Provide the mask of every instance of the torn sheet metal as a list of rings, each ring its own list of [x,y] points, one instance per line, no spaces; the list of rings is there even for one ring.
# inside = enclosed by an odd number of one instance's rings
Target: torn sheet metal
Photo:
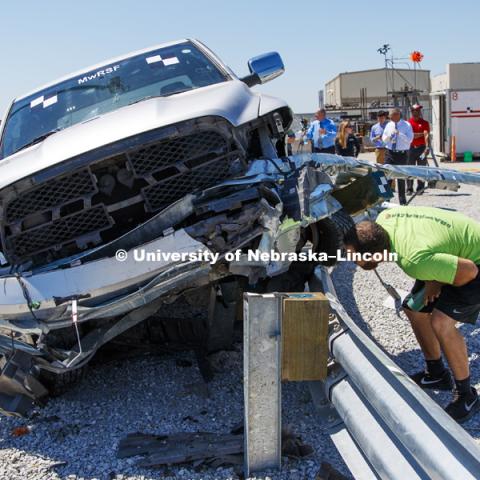
[[[434,188],[443,189],[447,189],[457,191],[461,184],[467,184],[476,186],[480,186],[480,174],[440,168],[423,166],[404,166],[382,165],[374,165],[380,170],[384,171],[390,178],[411,178],[422,179],[428,182],[435,182]]]
[[[242,182],[260,182],[268,184],[272,182],[277,183],[272,191],[279,196],[279,203],[264,212],[262,224],[266,229],[256,250],[268,253],[272,251],[288,253],[292,253],[297,251],[302,229],[331,215],[341,209],[342,205],[332,196],[334,186],[329,176],[310,163],[296,165],[287,158],[266,160],[262,159],[253,161]],[[291,265],[291,261],[260,261],[254,262],[247,260],[247,255],[242,255],[239,261],[230,264],[230,270],[233,274],[248,276],[250,282],[255,283],[261,278],[278,275],[287,271]],[[225,182],[230,185],[234,184],[235,180]]]
[[[32,356],[21,350],[16,350],[7,356],[5,355],[0,358],[0,412],[7,415],[25,416],[35,403],[47,396],[48,392],[47,390],[32,373]]]
[[[327,173],[335,174],[341,171],[354,171],[360,169],[384,171],[390,178],[409,178],[435,182],[439,183],[440,188],[447,186],[452,189],[458,188],[458,185],[462,183],[471,185],[480,186],[480,173],[462,172],[456,170],[426,166],[404,166],[384,164],[373,164],[364,160],[359,160],[352,157],[343,157],[331,154],[301,154],[290,157],[298,166],[309,162],[313,162],[317,165],[322,167]]]

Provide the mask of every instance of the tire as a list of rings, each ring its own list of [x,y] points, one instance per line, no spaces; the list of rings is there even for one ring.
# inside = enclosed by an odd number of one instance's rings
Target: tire
[[[344,247],[343,242],[343,238],[346,232],[351,229],[354,225],[353,219],[345,210],[341,209],[333,214],[333,215],[318,222],[311,227],[317,229],[316,233],[318,236],[318,241],[315,247],[315,252],[324,252],[328,255],[336,255],[337,250],[342,250]],[[336,258],[330,258],[324,262],[320,262],[321,265],[328,266],[332,266],[336,264]]]

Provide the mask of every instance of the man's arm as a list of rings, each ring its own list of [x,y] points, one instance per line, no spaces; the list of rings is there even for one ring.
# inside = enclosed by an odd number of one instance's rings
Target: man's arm
[[[478,274],[478,266],[471,260],[458,257],[457,262],[457,267],[452,286],[460,287],[474,280]],[[425,283],[424,304],[426,305],[439,297],[442,287],[444,283],[434,280],[427,280]]]
[[[333,121],[327,121],[325,127],[325,132],[322,136],[322,138],[327,139],[333,139],[336,135],[337,129]]]
[[[441,292],[442,286],[445,285],[441,283],[436,281],[426,281],[425,284],[425,291],[423,300],[424,304],[424,305],[428,305],[430,303],[435,301],[439,296]]]
[[[430,128],[428,124],[427,126],[423,133],[424,134],[425,144],[426,147],[425,150],[427,153],[428,155],[429,146]]]
[[[337,128],[335,124],[331,119],[326,126],[327,133],[336,134],[337,132]]]
[[[413,130],[410,124],[408,123],[407,122],[406,136],[410,143],[412,142],[414,137]]]
[[[381,141],[382,139],[383,132],[378,134],[375,134],[374,130],[372,127],[370,134],[370,138],[372,142]]]
[[[462,286],[468,283],[476,278],[479,270],[477,266],[473,261],[458,257],[457,269],[453,283],[454,286]]]
[[[383,142],[386,143],[390,141],[393,133],[391,124],[389,122],[385,128],[382,137]]]
[[[444,284],[449,284],[455,286],[462,286],[468,283],[474,279],[478,273],[478,268],[473,261],[453,255],[444,253],[435,253],[433,254],[422,254],[420,259],[415,262],[412,273],[415,278],[425,281],[435,281]]]
[[[313,133],[315,125],[315,124],[316,123],[312,122],[309,127],[307,131],[305,136],[309,139],[311,140],[313,137]]]
[[[405,122],[403,127],[406,127],[401,129],[404,130],[399,132],[399,136],[403,136],[406,141],[410,144],[413,140],[414,139],[414,135],[413,130],[409,122]]]
[[[359,157],[357,156],[359,155],[361,150],[361,146],[359,141],[357,137],[356,136],[352,137],[354,138],[355,154],[354,152],[355,157]]]

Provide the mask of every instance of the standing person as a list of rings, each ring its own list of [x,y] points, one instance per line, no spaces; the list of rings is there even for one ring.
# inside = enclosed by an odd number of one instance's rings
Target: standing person
[[[302,125],[301,129],[297,134],[299,141],[297,149],[297,153],[300,153],[304,151],[305,146],[309,143],[306,136],[306,132],[308,131],[309,126],[309,122],[307,118],[302,118],[301,121],[301,125]]]
[[[452,386],[452,372],[455,387],[453,399],[445,411],[459,422],[465,421],[480,409],[480,402],[476,388],[471,386],[469,364],[466,344],[461,332],[456,326],[458,322],[475,324],[480,311],[480,224],[462,214],[429,207],[414,207],[408,206],[388,209],[378,215],[376,222],[364,221],[351,228],[344,237],[345,249],[350,253],[368,254],[390,252],[397,254],[396,264],[409,276],[416,280],[409,295],[404,299],[403,306],[424,356],[426,369],[410,376],[421,388],[428,389],[450,390]],[[367,271],[376,268],[379,262],[360,260],[356,264]],[[447,360],[451,373],[444,366],[442,353]]]
[[[334,143],[337,130],[335,123],[330,119],[326,117],[326,109],[321,109],[316,112],[315,116],[316,120],[312,122],[306,134],[307,138],[312,141],[312,151],[316,153],[335,153],[335,147]]]
[[[377,118],[377,123],[372,126],[370,133],[370,139],[372,143],[375,147],[375,153],[376,163],[384,164],[385,156],[385,144],[383,143],[382,136],[385,128],[387,124],[387,112],[383,111],[378,111]]]
[[[293,147],[296,138],[295,133],[293,130],[289,130],[287,133],[287,155],[289,156],[293,155]]]
[[[422,118],[422,106],[418,104],[414,104],[411,109],[412,115],[408,121],[412,127],[414,136],[409,152],[408,161],[408,165],[428,165],[427,161],[430,126],[429,122]],[[425,185],[423,181],[419,180],[417,182],[417,194],[423,194]],[[413,180],[408,179],[407,182],[407,194],[412,195],[413,193]]]
[[[349,121],[342,121],[339,127],[337,135],[335,139],[335,153],[339,155],[353,157],[357,157],[360,152],[360,144],[357,138],[353,133],[353,128]]]
[[[390,120],[385,127],[382,137],[386,147],[385,158],[385,164],[400,165],[407,165],[408,161],[408,154],[413,137],[413,131],[410,124],[401,118],[402,114],[399,108],[394,108],[390,110]],[[397,179],[398,191],[398,196],[400,205],[406,205],[405,179]]]

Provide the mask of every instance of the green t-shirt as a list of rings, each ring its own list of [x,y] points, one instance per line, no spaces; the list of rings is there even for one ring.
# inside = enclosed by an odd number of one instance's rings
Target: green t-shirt
[[[397,253],[398,257],[397,263],[407,275],[420,280],[436,280],[443,283],[452,284],[456,274],[458,257],[469,259],[480,265],[480,223],[473,220],[462,214],[435,208],[403,206],[385,210],[378,216],[377,221],[388,233],[391,241],[391,251]]]

